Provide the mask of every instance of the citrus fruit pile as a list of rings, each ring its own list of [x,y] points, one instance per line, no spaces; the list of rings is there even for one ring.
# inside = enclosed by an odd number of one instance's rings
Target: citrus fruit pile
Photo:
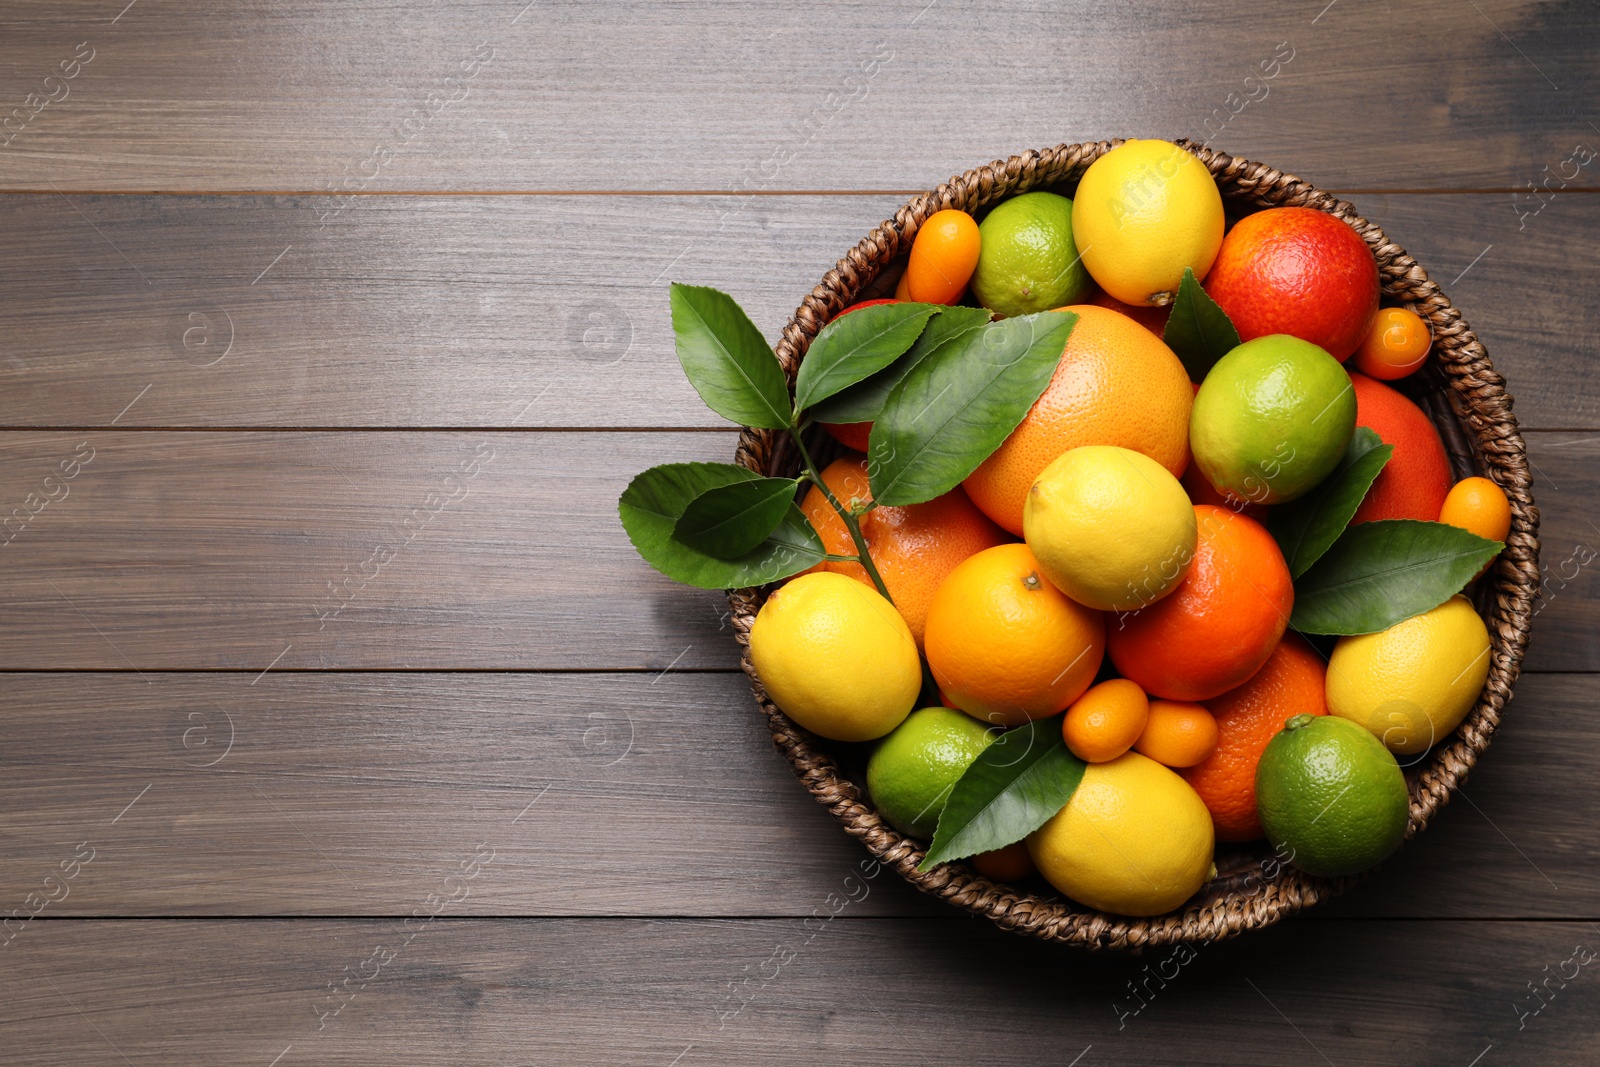
[[[866,786],[882,819],[928,845],[924,868],[962,858],[996,881],[1040,877],[1081,905],[1127,916],[1159,915],[1182,906],[1213,875],[1216,844],[1266,839],[1284,861],[1314,875],[1352,875],[1386,858],[1403,840],[1410,806],[1403,768],[1451,734],[1473,707],[1489,673],[1490,635],[1464,593],[1504,547],[1512,517],[1506,493],[1485,477],[1453,482],[1442,440],[1423,410],[1391,384],[1427,363],[1429,325],[1407,308],[1381,307],[1377,264],[1364,239],[1340,218],[1307,208],[1265,208],[1229,223],[1215,180],[1196,156],[1164,140],[1130,140],[1098,157],[1072,189],[1030,191],[996,203],[981,217],[939,210],[920,226],[894,296],[845,308],[815,336],[792,386],[756,328],[725,293],[679,284],[671,290],[678,354],[690,381],[712,409],[743,425],[788,433],[801,473],[768,478],[733,464],[668,464],[640,474],[621,497],[621,520],[641,556],[669,577],[709,589],[774,584],[747,637],[764,694],[795,723],[831,741],[866,744]],[[836,440],[831,464],[817,464],[818,423]]]

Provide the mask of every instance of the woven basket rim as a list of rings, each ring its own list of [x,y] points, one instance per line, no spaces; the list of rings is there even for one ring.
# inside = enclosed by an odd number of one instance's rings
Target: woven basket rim
[[[1537,521],[1524,445],[1507,391],[1474,332],[1420,265],[1351,205],[1290,174],[1186,140],[1179,142],[1211,170],[1226,203],[1248,207],[1301,206],[1328,212],[1352,226],[1371,248],[1379,264],[1382,293],[1428,319],[1435,339],[1429,361],[1435,387],[1424,404],[1461,471],[1469,468],[1500,483],[1512,503],[1512,527],[1505,549],[1480,587],[1478,602],[1491,634],[1490,678],[1472,711],[1446,742],[1436,745],[1407,774],[1411,800],[1406,840],[1423,830],[1459,786],[1491,740],[1520,670],[1539,587]],[[767,591],[730,590],[731,617],[747,674],[776,746],[814,797],[877,858],[919,889],[1020,933],[1092,949],[1125,950],[1222,939],[1268,925],[1344,891],[1371,872],[1344,878],[1317,878],[1275,861],[1261,843],[1256,860],[1212,880],[1177,912],[1144,920],[1099,912],[1056,895],[1037,894],[989,880],[964,863],[944,864],[926,873],[915,870],[926,849],[881,820],[857,784],[842,774],[826,743],[794,724],[769,700],[750,658],[748,632]],[[920,224],[936,211],[952,207],[976,213],[1005,197],[1029,190],[1073,185],[1088,164],[1123,141],[1117,139],[1032,150],[974,168],[907,202],[845,254],[808,295],[785,327],[776,352],[791,382],[808,345],[827,321],[862,295],[887,267],[908,252]],[[782,432],[743,429],[735,459],[760,474],[789,473],[797,458]]]

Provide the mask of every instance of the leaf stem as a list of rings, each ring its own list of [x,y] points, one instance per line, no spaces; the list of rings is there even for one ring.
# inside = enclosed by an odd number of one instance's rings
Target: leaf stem
[[[800,454],[810,479],[822,492],[829,503],[840,516],[848,531],[856,548],[859,562],[867,572],[878,592],[892,604],[893,600],[872,560],[857,517],[851,510],[843,505],[823,480],[797,428],[791,427],[790,432]]]

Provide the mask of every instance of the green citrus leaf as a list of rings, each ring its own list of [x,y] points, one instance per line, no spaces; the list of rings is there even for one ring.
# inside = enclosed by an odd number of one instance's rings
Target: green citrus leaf
[[[1339,466],[1307,494],[1270,510],[1268,526],[1283,553],[1293,578],[1298,578],[1320,558],[1347,527],[1374,481],[1392,454],[1394,447],[1383,443],[1374,430],[1358,426]]]
[[[750,481],[739,481],[705,491],[691,501],[676,522],[673,533],[675,539],[685,545],[724,560],[737,558],[753,550],[779,526],[794,503],[797,483],[794,479],[758,478]]]
[[[1211,368],[1221,357],[1241,343],[1240,336],[1226,313],[1204,290],[1190,268],[1186,268],[1163,333],[1163,340],[1175,353],[1188,371],[1193,382],[1201,383]]]
[[[954,785],[938,821],[932,845],[918,869],[924,872],[937,864],[1000,848],[1026,837],[1062,809],[1071,798],[1087,766],[1067,749],[1062,734],[1062,716],[1033,721],[1003,734],[982,751]]]
[[[987,309],[953,306],[945,308],[928,322],[917,340],[907,352],[882,370],[813,406],[811,413],[818,421],[837,424],[875,421],[891,391],[909,371],[932,351],[990,322],[993,316]]]
[[[954,488],[997,448],[1026,415],[1051,380],[1078,316],[1071,312],[1049,311],[988,323],[931,352],[907,373],[890,395],[870,435],[869,474],[873,496],[880,505],[904,505],[928,501]]]
[[[690,503],[708,491],[733,484],[764,481],[748,469],[730,464],[679,463],[653,467],[634,478],[619,499],[619,515],[629,538],[644,560],[667,577],[698,588],[723,589],[761,585],[795,574],[821,562],[825,553],[819,536],[792,501],[779,524],[752,550],[734,559],[720,559],[674,538],[674,529]]]
[[[795,408],[804,410],[888,366],[911,347],[929,319],[941,310],[937,305],[914,303],[895,303],[868,307],[835,318],[821,329],[801,363],[796,382]]]
[[[1351,525],[1296,583],[1291,626],[1302,633],[1333,635],[1374,633],[1440,605],[1464,587],[1504,545],[1447,524],[1414,520],[1382,520]]]
[[[692,385],[711,410],[736,423],[757,428],[780,429],[789,426],[792,408],[782,367],[759,331],[730,296],[715,289],[674,283],[670,290],[671,313],[678,357]]]

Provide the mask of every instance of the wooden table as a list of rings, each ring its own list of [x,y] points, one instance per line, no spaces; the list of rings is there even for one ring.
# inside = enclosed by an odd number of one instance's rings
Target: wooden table
[[[1254,4],[821,3],[752,5],[480,2],[11,0],[0,7],[0,225],[0,566],[0,912],[38,917],[6,926],[0,956],[0,1058],[5,1064],[968,1064],[1595,1063],[1600,1032],[1597,746],[1600,376],[1596,376],[1600,10],[1513,1]],[[1531,653],[1501,734],[1460,797],[1424,836],[1350,896],[1270,930],[1183,956],[1095,957],[1010,936],[880,877],[831,921],[814,923],[866,856],[809,800],[772,749],[740,673],[721,597],[672,585],[639,562],[615,521],[617,492],[655,461],[729,458],[734,435],[698,402],[673,359],[665,293],[670,279],[731,291],[770,337],[841,252],[913,192],[1022,148],[1129,133],[1203,138],[1345,194],[1428,267],[1469,317],[1511,385],[1537,477],[1547,584]]]

